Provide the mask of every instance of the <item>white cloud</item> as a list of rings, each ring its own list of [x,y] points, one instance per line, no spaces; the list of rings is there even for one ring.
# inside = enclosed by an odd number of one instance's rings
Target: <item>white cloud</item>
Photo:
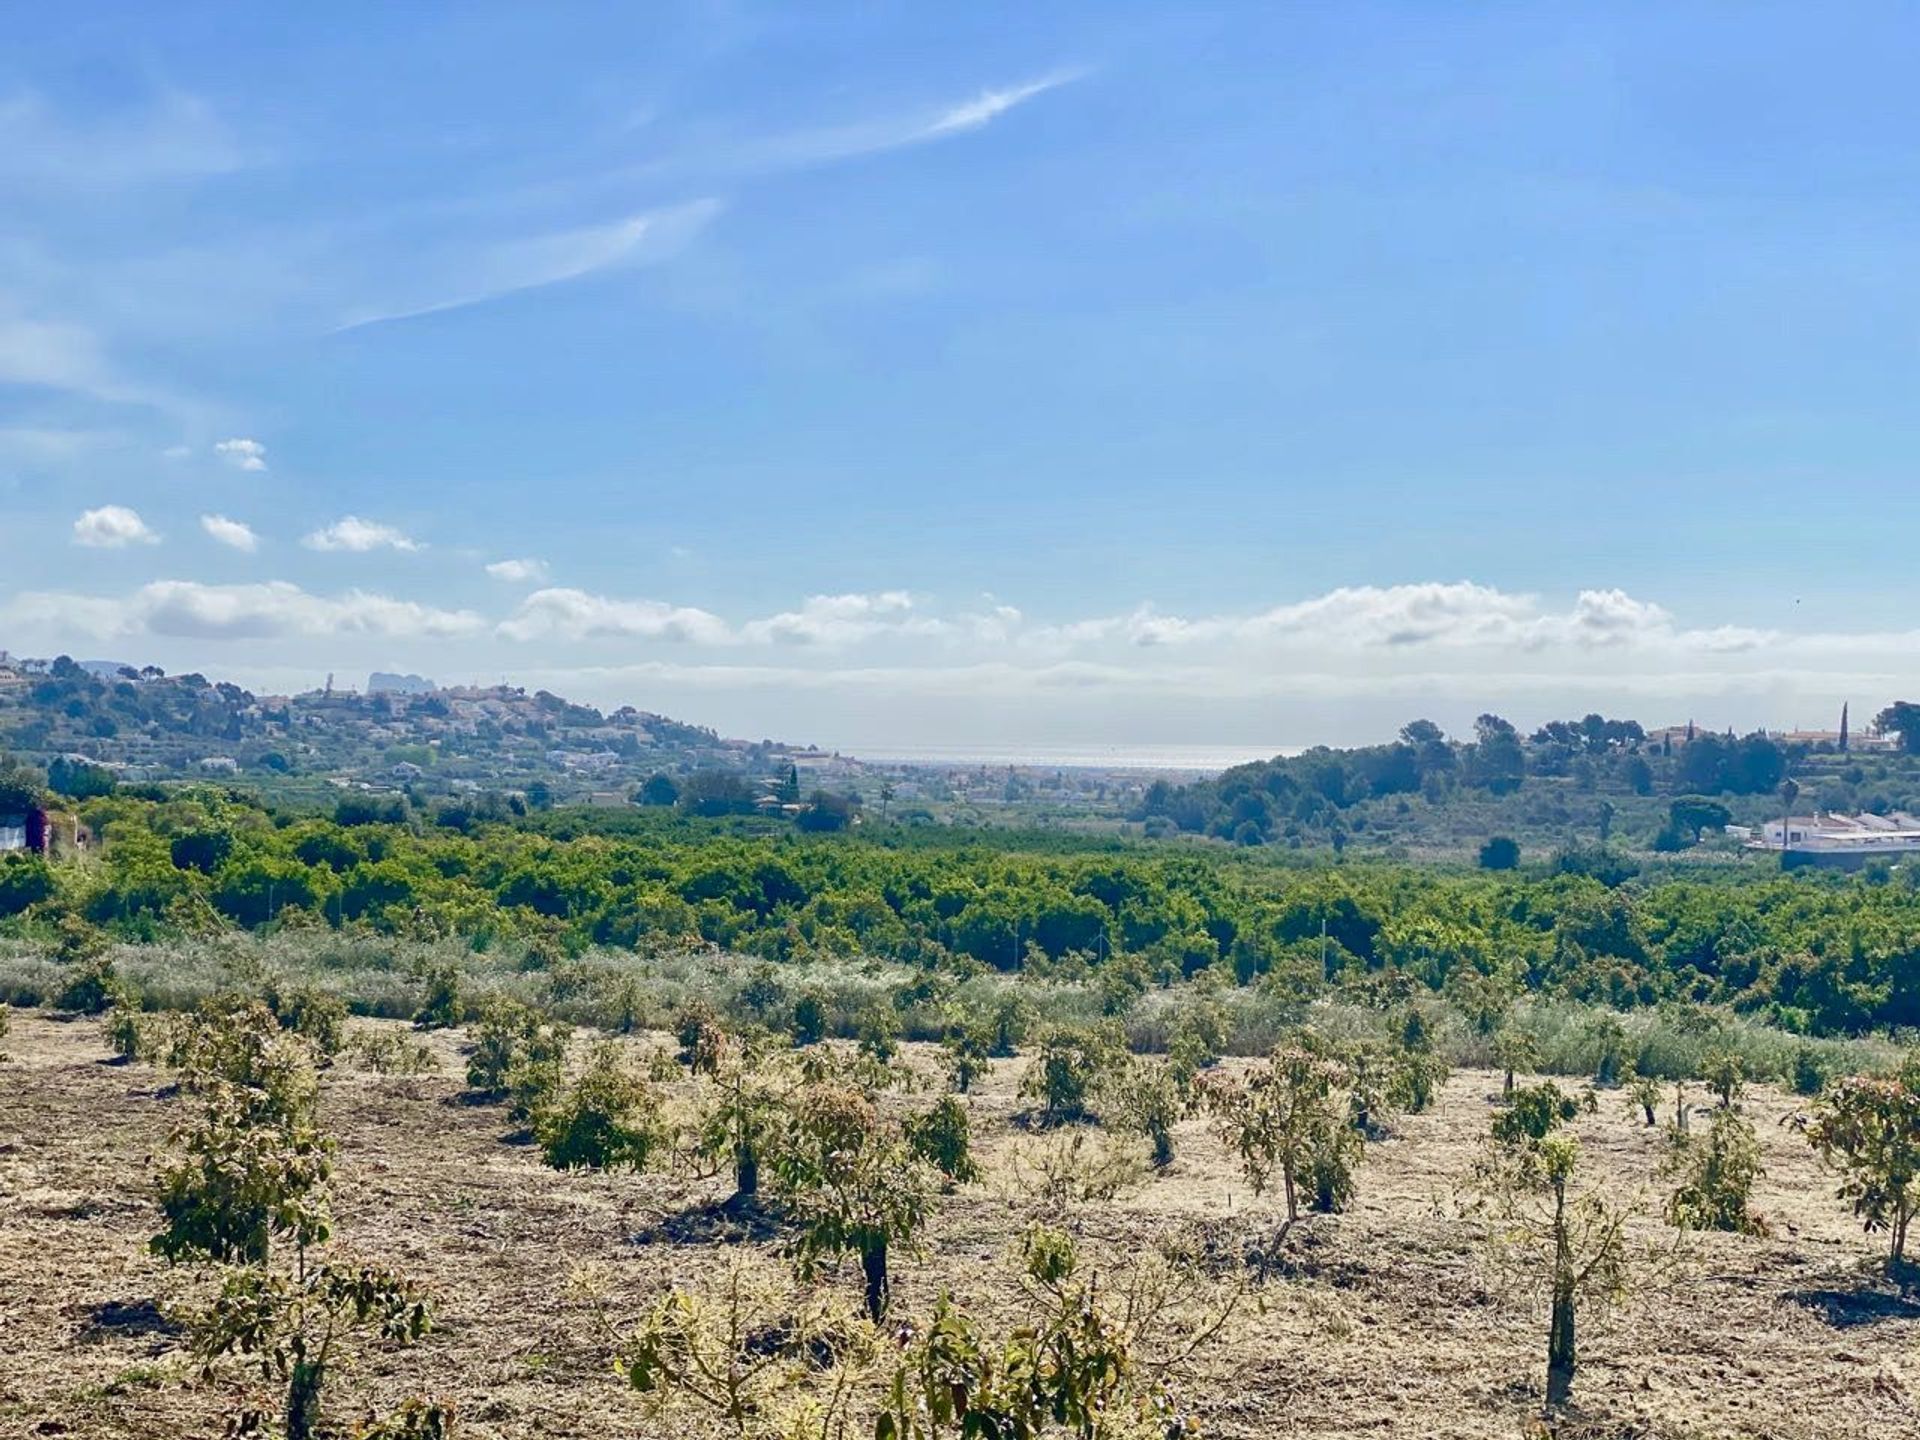
[[[927,126],[924,134],[926,138],[978,129],[1026,101],[1081,77],[1084,72],[1075,70],[1058,72],[1021,85],[984,91],[974,99],[950,107]]]
[[[365,553],[384,548],[404,552],[419,551],[423,546],[395,527],[349,515],[330,525],[306,535],[300,543],[308,549],[324,552],[344,552]]]
[[[486,573],[494,579],[512,583],[527,583],[544,581],[549,573],[545,561],[529,558],[517,559],[507,559],[490,563],[485,566]]]
[[[726,156],[710,157],[710,164],[721,168],[762,169],[822,164],[921,145],[984,128],[1003,115],[1034,98],[1084,77],[1086,70],[1072,69],[1057,71],[1020,85],[988,89],[967,100],[892,118],[805,130],[748,143]]]
[[[341,331],[466,307],[516,293],[562,283],[616,267],[658,262],[676,254],[721,211],[718,200],[702,199],[684,205],[627,216],[613,222],[477,246],[467,252],[446,256],[413,287],[414,294],[396,296],[353,312],[337,327]]]
[[[267,470],[266,446],[253,438],[237,437],[219,441],[213,446],[214,452],[234,468],[247,472],[263,472]]]
[[[184,444],[177,444],[165,448],[161,453],[163,458],[172,461],[180,461],[191,457],[193,453],[191,446]]]
[[[906,618],[913,607],[912,597],[902,590],[869,594],[816,595],[808,598],[799,609],[747,622],[741,629],[741,638],[751,643],[846,645],[891,631],[910,629],[926,634],[945,631],[944,622]]]
[[[108,505],[83,512],[73,525],[73,537],[76,544],[92,548],[118,549],[134,544],[157,544],[160,537],[148,527],[136,511],[123,506]]]
[[[258,547],[258,536],[248,524],[219,514],[209,514],[200,516],[201,527],[207,535],[222,545],[248,553],[253,553]]]
[[[25,592],[0,611],[11,623],[53,629],[79,629],[103,639],[145,636],[211,640],[304,637],[326,639],[342,635],[442,639],[476,633],[485,627],[481,617],[469,611],[450,610],[353,590],[335,598],[314,595],[288,582],[213,586],[193,581],[167,580],[150,583],[122,598],[39,592]]]
[[[597,596],[576,589],[552,588],[535,591],[524,600],[515,615],[497,626],[499,635],[514,640],[654,639],[709,644],[727,644],[733,636],[725,621],[710,612],[692,607],[679,607],[652,600],[620,600]]]

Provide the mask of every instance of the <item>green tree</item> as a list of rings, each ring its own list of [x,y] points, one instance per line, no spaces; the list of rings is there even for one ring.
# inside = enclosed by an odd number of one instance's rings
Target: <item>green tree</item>
[[[1478,861],[1480,868],[1492,871],[1502,871],[1513,870],[1518,866],[1521,854],[1519,844],[1509,836],[1494,836],[1487,840],[1479,850]]]
[[[1920,703],[1896,701],[1881,710],[1874,718],[1874,728],[1884,734],[1897,734],[1903,752],[1909,755],[1920,755]]]

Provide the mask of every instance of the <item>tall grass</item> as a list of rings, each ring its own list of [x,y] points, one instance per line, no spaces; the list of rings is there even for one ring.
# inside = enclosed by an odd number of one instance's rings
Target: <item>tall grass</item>
[[[879,960],[844,959],[780,965],[710,949],[653,954],[598,948],[568,959],[454,939],[409,940],[348,931],[300,930],[115,947],[110,957],[148,1009],[184,1009],[217,992],[258,990],[271,983],[313,986],[338,996],[359,1016],[409,1019],[421,1005],[428,971],[452,967],[470,1008],[496,993],[540,1006],[573,1023],[601,1028],[670,1029],[688,1006],[700,1001],[738,1023],[786,1010],[802,995],[819,1002],[829,1036],[852,1037],[875,1008],[895,1008],[906,1039],[939,1040],[955,1020],[984,1024],[1017,995],[1034,1027],[1094,1024],[1102,1018],[1102,993],[1091,983],[988,973],[968,977],[941,995],[900,1008],[894,998],[919,975],[911,967]],[[1640,1073],[1667,1080],[1693,1076],[1711,1051],[1732,1051],[1755,1079],[1783,1080],[1812,1069],[1831,1075],[1890,1069],[1912,1036],[1806,1039],[1728,1012],[1686,1007],[1619,1012],[1534,996],[1518,1004],[1510,1020],[1535,1040],[1543,1074],[1592,1075],[1609,1043]],[[1183,1008],[1201,1003],[1220,1009],[1229,1055],[1262,1055],[1302,1023],[1335,1040],[1386,1040],[1397,1020],[1393,1013],[1333,998],[1307,1002],[1256,986],[1232,989],[1197,983],[1150,990],[1124,1016],[1128,1042],[1138,1052],[1164,1051]],[[64,986],[64,969],[41,945],[0,938],[0,1003],[48,1005]],[[1445,1052],[1455,1065],[1492,1068],[1492,1048],[1438,997],[1421,996]]]

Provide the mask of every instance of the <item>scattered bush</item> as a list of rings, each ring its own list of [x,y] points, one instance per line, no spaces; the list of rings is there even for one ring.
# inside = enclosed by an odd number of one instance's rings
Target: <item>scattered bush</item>
[[[1667,1214],[1672,1224],[1683,1228],[1716,1230],[1745,1234],[1762,1234],[1765,1227],[1750,1207],[1752,1185],[1761,1172],[1759,1147],[1751,1124],[1730,1108],[1716,1108],[1704,1139],[1676,1130],[1671,1135],[1671,1151],[1664,1171],[1680,1182],[1668,1201]]]
[[[1040,1120],[1049,1125],[1086,1119],[1089,1098],[1101,1077],[1118,1064],[1125,1053],[1116,1034],[1108,1027],[1077,1029],[1059,1027],[1046,1033],[1020,1085],[1020,1096],[1041,1102]]]
[[[910,1150],[954,1183],[966,1183],[978,1178],[979,1171],[970,1151],[971,1131],[969,1114],[964,1104],[951,1094],[937,1100],[929,1110],[907,1120],[904,1131]]]
[[[535,1115],[537,1136],[546,1163],[558,1169],[643,1169],[668,1142],[661,1098],[652,1086],[626,1069],[613,1042],[605,1042],[594,1049],[582,1074],[558,1102]]]

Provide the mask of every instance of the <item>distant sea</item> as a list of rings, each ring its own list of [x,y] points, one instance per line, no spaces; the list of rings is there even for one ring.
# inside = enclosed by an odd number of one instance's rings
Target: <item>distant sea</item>
[[[998,766],[1215,773],[1240,764],[1298,752],[1300,747],[1198,745],[994,745],[948,746],[931,745],[915,747],[848,747],[842,752],[865,762],[955,767]]]

